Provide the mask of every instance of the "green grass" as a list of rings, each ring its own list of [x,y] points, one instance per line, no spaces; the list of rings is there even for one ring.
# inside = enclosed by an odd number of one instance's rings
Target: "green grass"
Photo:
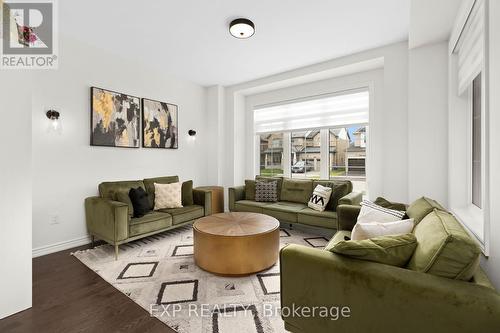
[[[345,176],[346,174],[345,169],[343,168],[338,168],[340,169],[332,170],[330,172],[330,176]]]
[[[273,168],[269,169],[261,169],[260,171],[260,175],[263,176],[272,176],[280,174],[280,175],[283,174],[283,169]]]

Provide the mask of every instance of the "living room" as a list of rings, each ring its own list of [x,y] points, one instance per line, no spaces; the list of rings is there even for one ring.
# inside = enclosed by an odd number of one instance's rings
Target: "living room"
[[[71,1],[43,0],[32,2],[1,0],[0,107],[6,124],[2,136],[2,187],[0,317],[0,332],[237,332],[423,332],[494,332],[500,330],[500,179],[493,171],[500,169],[498,124],[500,100],[500,3],[496,0],[448,0],[266,1],[218,1],[148,2],[79,0]]]

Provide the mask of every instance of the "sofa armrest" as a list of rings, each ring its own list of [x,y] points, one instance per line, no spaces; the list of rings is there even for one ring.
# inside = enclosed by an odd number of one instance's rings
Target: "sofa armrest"
[[[243,200],[245,199],[245,185],[241,186],[233,187],[228,188],[229,199],[229,209],[230,211],[234,211],[234,205],[236,201]]]
[[[208,190],[197,189],[193,189],[193,199],[195,204],[200,205],[204,207],[204,212],[205,216],[208,216],[212,214],[212,192]]]
[[[347,205],[339,205],[337,208],[337,216],[338,226],[339,230],[344,230],[348,231],[352,230],[357,221],[358,216],[361,208],[361,206]]]
[[[286,308],[299,307],[349,307],[349,318],[322,318],[318,315],[307,317],[296,316],[282,317],[290,327],[296,327],[298,332],[487,332],[497,331],[500,326],[500,295],[493,289],[469,282],[448,279],[406,269],[377,263],[352,259],[323,250],[293,244],[283,248],[280,254],[281,275],[281,305]]]
[[[85,199],[86,224],[89,231],[92,235],[100,236],[106,241],[115,243],[124,240],[128,238],[128,228],[129,224],[128,209],[128,204],[98,197],[90,197]]]
[[[355,205],[359,206],[362,200],[362,193],[358,192],[352,192],[339,199],[338,205]]]

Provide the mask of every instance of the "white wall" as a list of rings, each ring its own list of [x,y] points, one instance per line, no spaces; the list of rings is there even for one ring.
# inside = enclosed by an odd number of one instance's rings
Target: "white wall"
[[[490,180],[489,184],[490,196],[490,233],[489,258],[485,258],[482,263],[482,267],[486,270],[489,277],[492,281],[497,289],[500,289],[500,184],[500,153],[500,131],[498,130],[500,125],[500,94],[497,93],[500,91],[500,1],[489,1],[490,12],[489,19],[489,59],[490,71],[488,75],[489,81],[489,139],[489,156]]]
[[[206,89],[194,84],[163,75],[139,63],[127,62],[115,56],[67,38],[60,41],[60,68],[55,71],[37,72],[34,79],[32,119],[33,123],[33,247],[36,254],[43,254],[49,251],[87,242],[84,208],[84,197],[97,195],[97,186],[101,181],[124,180],[178,174],[181,180],[193,179],[195,186],[207,184],[207,147],[214,136],[208,131],[206,111]],[[134,149],[89,146],[90,124],[90,86],[96,86],[141,97],[146,97],[179,105],[179,150],[155,149]],[[48,106],[60,109],[63,128],[63,135],[50,135],[45,131],[48,121],[44,113]],[[186,133],[190,128],[197,131],[196,141],[192,141]],[[54,243],[61,246],[53,248]]]
[[[0,157],[0,210],[2,214],[0,222],[0,318],[7,316],[30,307],[32,302],[31,237],[32,237],[31,210],[32,191],[31,184],[31,101],[30,97],[31,89],[31,78],[28,72],[23,72],[15,71],[1,71],[0,78],[0,113],[3,123],[1,134]]]
[[[408,186],[410,202],[424,195],[447,205],[448,200],[447,192],[448,164],[448,42],[423,46],[409,50],[408,119]]]
[[[379,116],[372,125],[380,129],[380,135],[376,137],[372,136],[376,157],[383,158],[384,164],[379,168],[372,168],[377,174],[370,181],[370,195],[382,195],[390,199],[406,202],[408,195],[407,119],[408,97],[408,43],[403,42],[363,52],[260,79],[225,88],[225,131],[226,139],[223,148],[226,158],[224,165],[224,176],[221,184],[228,186],[242,184],[245,177],[250,177],[249,167],[253,167],[251,152],[247,152],[251,146],[249,139],[253,134],[245,123],[248,119],[245,113],[247,103],[243,100],[249,96],[292,87],[296,86],[295,91],[298,95],[315,94],[308,84],[383,67],[383,84],[379,85],[374,103],[383,105],[378,111]],[[323,86],[319,91],[329,87]],[[246,137],[245,141],[240,139]]]

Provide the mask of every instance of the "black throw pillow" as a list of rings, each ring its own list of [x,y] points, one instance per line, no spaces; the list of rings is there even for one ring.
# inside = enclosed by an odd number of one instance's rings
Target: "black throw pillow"
[[[137,189],[132,188],[130,189],[129,194],[134,210],[134,216],[135,218],[144,216],[144,215],[150,211],[150,205],[148,193],[141,187],[135,188]]]

